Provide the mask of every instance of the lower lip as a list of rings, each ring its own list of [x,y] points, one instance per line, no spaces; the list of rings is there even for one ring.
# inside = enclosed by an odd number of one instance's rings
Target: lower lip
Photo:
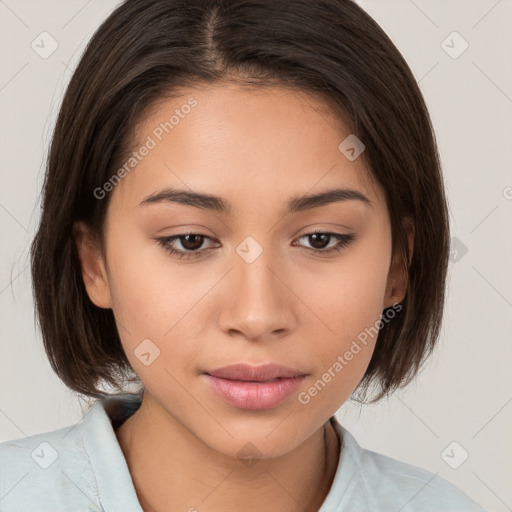
[[[305,375],[291,378],[285,378],[274,381],[260,382],[237,381],[220,378],[205,374],[209,384],[216,393],[229,404],[242,409],[260,410],[275,407],[289,397],[293,392],[297,390],[305,378]]]

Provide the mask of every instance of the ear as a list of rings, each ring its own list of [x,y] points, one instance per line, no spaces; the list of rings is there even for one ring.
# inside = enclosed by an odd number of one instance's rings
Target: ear
[[[405,262],[397,247],[395,248],[389,270],[384,304],[384,308],[389,307],[396,303],[401,302],[404,298],[407,290],[408,282],[408,269],[404,270]],[[409,217],[405,217],[402,222],[408,239],[410,259],[412,259],[414,248],[414,221]]]
[[[90,300],[97,306],[101,308],[112,308],[112,302],[107,274],[105,270],[106,266],[101,253],[99,240],[93,235],[88,227],[82,222],[75,222],[73,226],[73,232],[81,266],[84,283]]]

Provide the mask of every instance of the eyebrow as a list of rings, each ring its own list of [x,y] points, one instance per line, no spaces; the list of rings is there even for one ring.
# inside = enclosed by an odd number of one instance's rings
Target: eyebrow
[[[165,203],[176,203],[194,207],[205,210],[232,215],[233,211],[231,204],[221,197],[187,190],[171,188],[166,188],[162,190],[151,194],[142,200],[139,206],[147,206],[152,204]],[[286,213],[293,213],[300,212],[324,206],[332,203],[353,200],[361,201],[365,204],[371,206],[372,202],[362,193],[354,189],[340,188],[334,188],[318,193],[309,195],[292,197],[288,202],[286,208]]]

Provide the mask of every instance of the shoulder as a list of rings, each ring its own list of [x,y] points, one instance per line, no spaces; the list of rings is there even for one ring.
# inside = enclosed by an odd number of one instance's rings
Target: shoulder
[[[38,511],[43,512],[95,511],[110,512],[143,512],[138,501],[127,464],[115,434],[115,426],[131,415],[140,405],[140,395],[123,394],[95,402],[86,412],[78,423],[58,430],[0,443],[0,512]]]
[[[460,489],[446,480],[437,473],[433,473],[422,468],[399,461],[384,455],[367,450],[362,450],[362,465],[371,480],[382,483],[379,486],[383,493],[396,496],[404,512],[422,511],[433,510],[456,512],[485,512],[483,508],[476,503]]]
[[[338,423],[335,429],[343,436],[343,447],[338,470],[340,488],[348,500],[345,506],[334,510],[350,510],[355,507],[361,510],[400,510],[404,512],[425,512],[435,510],[439,512],[485,512],[485,509],[473,501],[468,495],[439,475],[413,465],[408,464],[376,452],[362,448],[351,434]]]
[[[80,507],[80,510],[101,510],[95,478],[84,443],[83,426],[83,419],[74,425],[61,429],[0,443],[0,512],[7,512],[25,510],[51,511],[64,510],[68,507]]]

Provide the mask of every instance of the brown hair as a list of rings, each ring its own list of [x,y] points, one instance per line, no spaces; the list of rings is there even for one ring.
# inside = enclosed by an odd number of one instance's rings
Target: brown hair
[[[73,224],[81,219],[103,240],[103,225],[110,195],[99,201],[93,191],[106,182],[131,152],[135,128],[161,98],[172,96],[178,87],[191,87],[228,81],[256,86],[280,85],[320,96],[329,107],[367,147],[360,158],[385,190],[392,228],[392,245],[400,251],[409,280],[401,311],[392,320],[382,324],[373,356],[358,389],[363,397],[373,384],[378,384],[377,400],[410,381],[430,354],[439,335],[444,307],[445,283],[449,251],[449,227],[446,201],[434,132],[424,100],[413,75],[397,48],[374,20],[352,0],[125,0],[101,25],[88,44],[67,88],[56,124],[48,158],[40,224],[31,248],[33,290],[44,346],[54,371],[71,390],[97,399],[108,395],[97,386],[102,382],[122,391],[124,378],[141,384],[127,360],[121,343],[112,310],[97,308],[90,300],[85,289],[73,233]],[[405,216],[414,219],[414,253],[411,258],[402,220]]]

